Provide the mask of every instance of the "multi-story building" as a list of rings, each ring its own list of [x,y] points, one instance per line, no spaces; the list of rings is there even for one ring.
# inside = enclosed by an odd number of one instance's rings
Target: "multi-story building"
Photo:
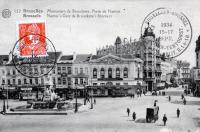
[[[197,41],[196,42],[196,50],[195,48],[196,56],[196,66],[197,67],[193,68],[192,72],[194,81],[196,85],[194,89],[194,95],[196,96],[200,96],[200,36],[199,36]]]
[[[90,54],[74,54],[74,59],[75,57],[73,64],[72,81],[72,85],[74,89],[76,88],[78,92],[77,95],[80,96],[85,96],[86,92],[86,88],[89,86],[91,86],[90,79],[91,78],[90,71],[90,67],[89,63],[88,63],[92,55]]]
[[[188,83],[188,81],[190,78],[190,63],[186,61],[177,61],[177,71],[179,82],[180,84],[187,83]]]
[[[152,29],[148,26],[145,30],[143,35],[142,35],[138,41],[134,40],[133,42],[130,38],[130,41],[127,39],[126,38],[122,41],[120,37],[117,37],[117,38],[114,45],[107,46],[102,48],[103,49],[97,49],[97,55],[101,56],[103,55],[107,55],[110,53],[117,56],[122,57],[126,56],[133,57],[133,58],[136,57],[141,59],[144,61],[143,74],[144,79],[147,84],[147,89],[150,91],[155,90],[157,86],[156,84],[160,82],[161,71],[161,67],[160,48],[160,42],[159,38],[155,38],[155,36]]]
[[[117,96],[128,95],[133,94],[136,90],[138,88],[142,88],[143,85],[144,87],[143,76],[143,63],[142,59],[125,56],[127,57],[120,57],[115,55],[109,54],[107,55],[102,56],[94,55],[92,56],[89,62],[90,66],[90,83],[92,84],[93,88],[93,95],[96,96],[100,95],[101,96]]]
[[[162,60],[161,65],[161,72],[162,70],[161,78],[161,82],[164,82],[168,84],[171,84],[170,79],[173,78],[177,81],[176,79],[177,77],[177,61],[171,58],[164,58],[166,59]]]

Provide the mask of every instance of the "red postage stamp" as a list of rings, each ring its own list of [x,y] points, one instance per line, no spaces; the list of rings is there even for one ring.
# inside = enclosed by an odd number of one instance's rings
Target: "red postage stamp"
[[[22,57],[36,56],[40,56],[46,55],[46,51],[45,32],[45,23],[43,22],[37,23],[24,23],[18,24],[19,34],[19,39],[21,39],[19,51],[20,51],[20,56]]]

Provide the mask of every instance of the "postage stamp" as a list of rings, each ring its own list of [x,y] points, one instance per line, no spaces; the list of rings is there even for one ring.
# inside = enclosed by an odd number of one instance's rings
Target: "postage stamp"
[[[32,78],[37,78],[48,74],[54,67],[56,63],[56,51],[54,46],[52,42],[46,37],[45,30],[45,23],[43,22],[39,22],[37,23],[21,23],[17,25],[18,27],[18,40],[15,44],[12,53],[12,61],[14,65],[18,72],[25,76]],[[41,73],[39,69],[43,69]],[[43,65],[38,65],[38,64],[42,64]]]
[[[143,21],[141,28],[141,32],[143,33],[147,25],[150,24],[151,27],[154,31],[156,37],[159,38],[160,38],[160,50],[161,54],[166,54],[164,55],[168,58],[174,58],[182,54],[188,47],[189,46],[192,39],[192,27],[190,22],[188,18],[183,13],[170,8],[156,8],[158,9],[154,10],[147,15]]]

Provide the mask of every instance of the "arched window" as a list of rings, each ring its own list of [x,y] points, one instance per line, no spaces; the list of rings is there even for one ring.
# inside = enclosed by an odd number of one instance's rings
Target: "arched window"
[[[128,78],[128,69],[129,68],[125,67],[123,72],[124,76],[124,78]]]
[[[101,68],[100,74],[101,78],[105,78],[105,72],[104,68]]]
[[[120,69],[118,68],[116,68],[116,78],[120,78]]]
[[[108,78],[112,78],[112,68],[109,68],[108,71]]]
[[[95,67],[93,70],[93,78],[97,78],[97,69]]]

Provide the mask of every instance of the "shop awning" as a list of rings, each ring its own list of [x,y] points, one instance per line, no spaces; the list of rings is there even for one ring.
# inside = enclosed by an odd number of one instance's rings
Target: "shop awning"
[[[158,82],[157,87],[164,87],[165,85],[165,83],[159,83]]]

